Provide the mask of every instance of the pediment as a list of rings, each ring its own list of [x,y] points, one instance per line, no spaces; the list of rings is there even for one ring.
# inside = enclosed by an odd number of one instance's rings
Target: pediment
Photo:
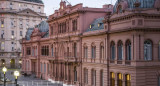
[[[22,10],[16,13],[19,15],[34,16],[41,16],[41,15],[28,8],[23,10]]]
[[[35,36],[41,36],[42,35],[38,28],[35,28],[31,35],[32,37]]]

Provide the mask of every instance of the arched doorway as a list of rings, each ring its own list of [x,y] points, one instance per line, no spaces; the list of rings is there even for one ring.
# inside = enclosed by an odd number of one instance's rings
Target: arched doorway
[[[15,68],[15,59],[11,59],[10,62],[10,66],[11,68]]]
[[[1,66],[0,64],[1,67],[5,66],[5,62],[6,63],[4,59],[1,59]]]

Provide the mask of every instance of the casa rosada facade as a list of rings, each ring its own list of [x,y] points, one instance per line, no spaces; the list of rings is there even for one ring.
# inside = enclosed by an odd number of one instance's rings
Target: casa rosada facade
[[[74,6],[66,5],[65,1],[60,1],[60,8],[54,12],[54,14],[50,15],[48,21],[49,28],[46,28],[48,25],[43,23],[38,26],[40,27],[28,31],[26,35],[22,42],[22,52],[23,56],[22,61],[22,72],[29,74],[36,74],[37,77],[41,78],[55,82],[60,82],[65,85],[84,86],[160,86],[160,25],[160,0],[118,0],[114,6],[110,5],[104,5],[103,8],[95,8],[83,7],[81,3]]]

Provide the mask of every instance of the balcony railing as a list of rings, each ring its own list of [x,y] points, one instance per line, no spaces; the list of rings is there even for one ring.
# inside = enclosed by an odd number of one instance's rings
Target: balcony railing
[[[67,53],[65,53],[65,61],[72,62],[79,62],[80,61],[79,54],[80,53],[76,53],[76,55],[72,54],[74,53],[69,52]]]

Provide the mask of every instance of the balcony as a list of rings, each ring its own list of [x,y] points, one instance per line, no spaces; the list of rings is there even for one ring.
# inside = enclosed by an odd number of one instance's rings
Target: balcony
[[[65,61],[70,62],[80,62],[79,53],[78,53],[75,55],[73,55],[70,51],[69,53],[65,53]]]
[[[29,56],[29,59],[36,60],[37,58],[37,56],[31,56],[33,55]]]
[[[127,65],[131,65],[131,61],[130,60],[126,60],[125,63]]]
[[[54,56],[51,56],[47,57],[47,61],[48,60],[52,61],[56,59],[55,58]]]

